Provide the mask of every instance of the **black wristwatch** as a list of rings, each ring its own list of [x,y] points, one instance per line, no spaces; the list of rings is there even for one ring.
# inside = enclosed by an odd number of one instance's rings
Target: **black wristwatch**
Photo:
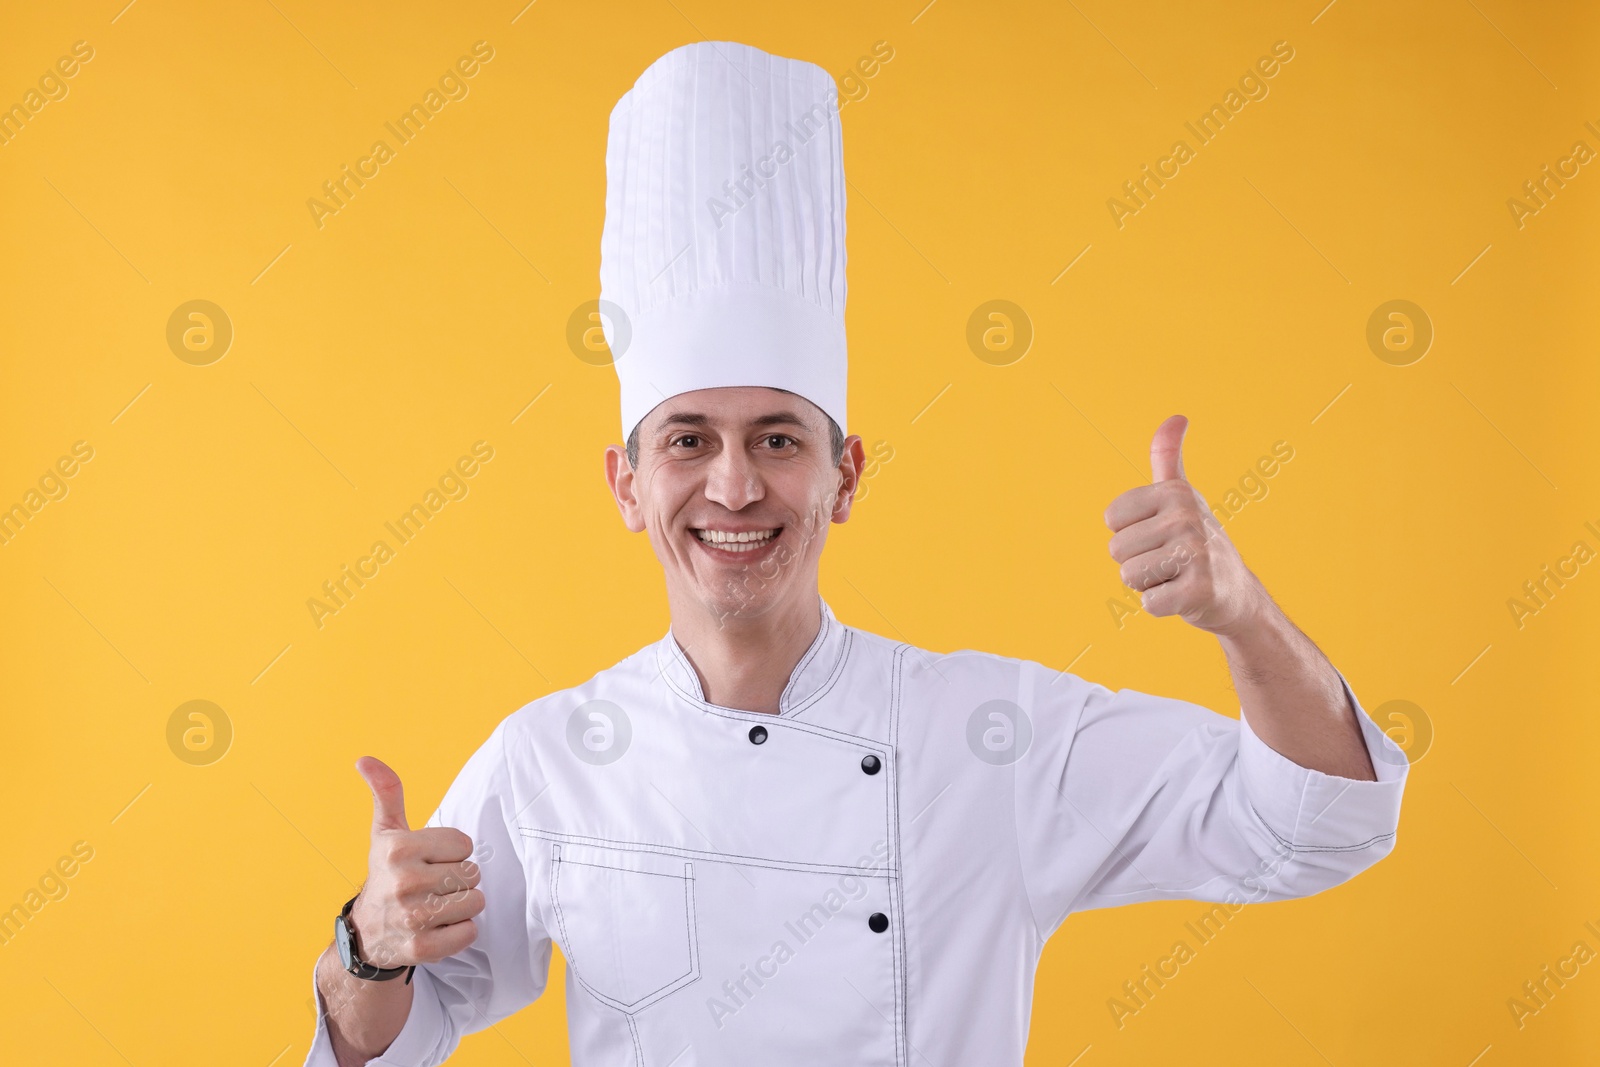
[[[415,965],[389,968],[380,968],[361,959],[359,945],[355,930],[349,919],[356,897],[352,897],[335,920],[335,941],[342,964],[347,971],[358,978],[375,981],[385,981],[395,978],[404,973],[409,985]]]

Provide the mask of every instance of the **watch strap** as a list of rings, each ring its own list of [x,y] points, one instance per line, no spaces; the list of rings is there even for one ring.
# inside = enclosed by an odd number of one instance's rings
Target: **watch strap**
[[[359,898],[359,893],[345,904],[335,921],[337,926],[342,926],[349,940],[351,961],[345,970],[361,979],[373,981],[386,981],[405,974],[405,983],[410,984],[415,965],[386,968],[377,967],[361,958],[359,944],[354,925],[349,919],[355,902]]]

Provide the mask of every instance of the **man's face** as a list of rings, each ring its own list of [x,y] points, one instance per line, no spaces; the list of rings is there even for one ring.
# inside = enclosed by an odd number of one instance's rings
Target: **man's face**
[[[663,567],[672,603],[699,603],[721,621],[757,617],[816,595],[819,561],[829,522],[846,522],[864,459],[859,437],[848,437],[843,458],[833,463],[827,415],[799,395],[762,387],[731,387],[700,390],[677,395],[654,408],[639,425],[639,468],[631,469],[621,446],[610,446],[606,459],[608,480],[629,530],[646,532]]]

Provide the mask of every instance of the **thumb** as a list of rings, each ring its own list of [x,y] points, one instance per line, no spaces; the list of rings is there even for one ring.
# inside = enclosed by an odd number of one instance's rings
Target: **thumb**
[[[1185,478],[1181,450],[1188,423],[1186,416],[1174,415],[1163,422],[1154,435],[1151,445],[1151,464],[1154,482]]]
[[[403,787],[397,774],[382,761],[370,756],[364,756],[355,763],[356,769],[373,793],[374,801],[373,832],[409,829],[404,809]]]

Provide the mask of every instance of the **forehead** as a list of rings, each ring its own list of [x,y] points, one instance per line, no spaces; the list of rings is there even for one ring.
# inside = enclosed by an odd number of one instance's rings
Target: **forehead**
[[[692,391],[677,395],[661,403],[641,423],[649,433],[683,425],[719,429],[737,429],[741,427],[783,425],[818,430],[824,423],[825,416],[815,404],[794,393],[768,387],[719,387]]]

